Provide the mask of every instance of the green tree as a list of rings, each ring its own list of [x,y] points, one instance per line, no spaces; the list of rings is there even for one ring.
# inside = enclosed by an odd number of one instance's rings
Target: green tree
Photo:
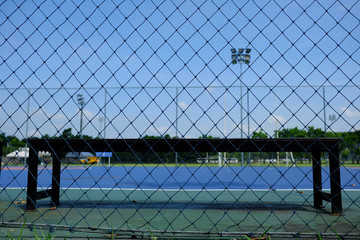
[[[5,155],[11,152],[19,149],[25,146],[25,141],[23,140],[18,139],[16,136],[6,136],[5,133],[1,133],[0,138],[0,142],[1,140],[4,144],[2,151],[3,149],[3,154]]]
[[[315,137],[313,138],[325,137],[325,133],[322,129],[318,128],[314,129],[316,128],[312,126],[309,126],[308,129],[308,137]]]
[[[354,163],[360,163],[360,132],[358,129],[357,131],[349,132],[341,134],[342,136],[343,142],[340,146],[340,149],[341,155],[348,157],[346,158],[351,158],[353,164]]]
[[[64,129],[61,135],[60,136],[61,138],[65,138],[70,139],[68,138],[72,138],[76,137],[72,134],[72,128],[67,128],[69,129]]]
[[[3,154],[5,155],[9,153],[8,147],[6,145],[8,144],[6,144],[8,141],[6,136],[4,132],[3,131],[0,135],[0,141],[3,142],[4,145],[2,149]],[[2,157],[1,155],[0,157]]]
[[[211,135],[203,134],[203,135],[198,138],[201,139],[218,139],[221,137],[214,137]]]
[[[40,137],[43,139],[51,139],[54,137],[49,136],[51,135],[45,134]]]
[[[21,140],[14,136],[7,136],[8,141],[9,141],[11,146],[16,149],[18,149],[25,146],[25,141],[23,140]]]
[[[198,138],[200,139],[213,139],[213,136],[205,134],[203,134],[203,135]]]
[[[93,137],[89,135],[83,134],[82,134],[81,138],[86,139],[93,139]],[[80,135],[76,135],[76,136],[73,137],[75,138],[80,138]]]
[[[293,128],[287,128],[280,130],[279,131],[279,137],[282,138],[292,138],[296,137],[301,138],[306,137],[308,136],[307,131],[303,129],[301,130],[297,127]]]
[[[268,138],[268,134],[264,132],[263,131],[261,128],[259,132],[253,132],[252,137],[253,138]]]
[[[7,141],[6,136],[4,132],[3,131],[0,135],[0,141],[5,142]]]

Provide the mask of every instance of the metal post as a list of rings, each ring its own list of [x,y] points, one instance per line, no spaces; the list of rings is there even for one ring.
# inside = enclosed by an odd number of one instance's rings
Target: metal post
[[[279,125],[278,119],[279,118],[275,117],[276,125],[276,138],[279,138],[279,129],[278,125]],[[279,168],[279,163],[280,159],[279,156],[279,152],[277,152],[277,165]],[[278,99],[276,98],[276,106],[278,109]],[[288,162],[286,162],[286,167],[288,167]],[[287,157],[287,152],[286,155]],[[276,94],[275,96],[276,97]]]
[[[84,100],[83,94],[77,94],[77,100],[79,105],[80,115],[80,129],[79,133],[80,137],[82,136],[83,124],[83,108],[85,103]]]
[[[104,120],[102,116],[99,116],[98,118],[100,127],[99,125],[99,128],[98,133],[99,131],[99,137],[101,137],[102,127],[103,129],[102,124],[103,120]]]
[[[326,113],[326,107],[325,92],[325,86],[323,86],[323,97],[324,113],[324,136],[326,139],[327,135],[326,133],[327,129]],[[328,154],[326,153],[325,152],[324,157],[326,166],[328,166],[328,159],[327,161]]]
[[[30,99],[31,95],[30,90],[28,94],[27,109],[27,114],[26,127],[26,131],[25,136],[26,134],[25,152],[25,162],[24,164],[26,167],[27,163],[28,157],[27,159],[28,151],[28,142],[27,144],[28,138],[28,131],[29,123],[30,115],[29,117],[30,105]]]
[[[103,135],[105,140],[106,136],[106,111],[107,107],[106,109],[107,103],[107,92],[106,88],[104,88],[105,92],[105,97],[104,112],[104,133]]]
[[[83,108],[81,108],[80,111],[80,138],[82,136],[83,124]]]
[[[247,110],[248,126],[248,135],[247,137],[249,140],[250,136],[250,117],[249,102],[249,93],[250,89],[248,87],[247,89]],[[249,151],[248,154],[248,162],[250,162],[251,155]]]
[[[4,144],[5,143],[0,141],[0,178],[1,180],[1,175],[2,163],[2,159],[3,153],[2,150],[4,149],[2,149],[4,145]]]
[[[240,122],[241,128],[241,138],[243,138],[243,111],[242,109],[243,105],[243,101],[242,84],[242,64],[240,61],[240,79],[239,77],[240,81],[240,118],[241,124]],[[242,168],[244,164],[244,154],[245,153],[241,152],[241,164]]]
[[[226,118],[227,114],[226,107],[226,90],[225,88],[224,97],[224,128],[223,130],[224,138],[226,138]],[[223,152],[224,165],[226,162],[226,152]],[[222,166],[222,162],[220,157],[219,159],[219,162],[218,163],[220,168]]]
[[[176,105],[176,116],[175,123],[176,137],[178,137],[178,105],[179,107],[178,102],[178,87],[176,87],[176,99],[175,97]],[[175,152],[175,164],[177,167],[178,163],[178,154],[179,153]]]
[[[325,92],[325,86],[323,86],[323,97],[324,113],[324,128],[325,138],[326,136],[327,125],[326,120],[326,107]]]

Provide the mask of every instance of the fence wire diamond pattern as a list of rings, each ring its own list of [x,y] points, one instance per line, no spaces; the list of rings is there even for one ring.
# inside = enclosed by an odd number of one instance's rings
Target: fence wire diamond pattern
[[[323,237],[359,237],[360,145],[360,43],[360,2],[354,1],[134,1],[9,1],[0,2],[0,130],[1,152],[0,199],[1,227],[21,229],[24,223],[27,230],[42,229],[61,235],[86,233],[91,236],[115,234],[120,237],[204,237],[227,238],[258,237],[265,232],[274,238],[309,238],[321,233]]]

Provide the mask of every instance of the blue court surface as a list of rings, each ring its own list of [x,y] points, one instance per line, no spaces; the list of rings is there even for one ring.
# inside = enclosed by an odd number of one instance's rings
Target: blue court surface
[[[157,189],[170,190],[175,189],[198,190],[205,189],[220,190],[224,189],[233,190],[256,189],[312,189],[312,167],[254,167],[250,166],[244,167],[188,167],[184,166],[180,167],[146,167],[142,166],[126,167],[112,166],[114,167],[100,166],[70,166],[62,168],[61,173],[61,188],[96,188],[119,189]],[[0,187],[4,188],[21,187],[26,187],[27,183],[27,176],[28,172],[26,168],[8,168],[4,167],[1,172]],[[343,189],[352,190],[360,190],[360,168],[341,167],[341,184]],[[51,167],[39,168],[38,183],[38,188],[48,188],[51,184]],[[322,171],[323,189],[329,189],[330,185],[329,168],[325,166]]]

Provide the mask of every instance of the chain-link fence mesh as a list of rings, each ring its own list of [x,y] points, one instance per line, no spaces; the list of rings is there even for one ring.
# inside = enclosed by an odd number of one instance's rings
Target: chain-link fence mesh
[[[359,237],[360,141],[360,69],[360,3],[355,1],[104,1],[4,1],[0,3],[0,129],[2,146],[0,190],[1,228],[21,228],[23,222],[31,230],[36,228],[78,233],[116,234],[121,237],[183,237],[194,237],[237,238],[245,235],[256,237],[267,231],[274,237],[313,237],[320,232],[325,237],[336,237],[334,231],[347,237]],[[326,149],[319,155],[311,146],[305,147],[297,141],[305,138],[316,145],[325,138],[338,139],[338,155],[333,153],[333,148],[321,142]],[[256,151],[233,145],[226,149],[211,144],[212,140],[224,142],[228,139],[248,139],[258,147]],[[277,145],[272,149],[259,147],[257,140],[284,139],[290,139],[289,145],[300,144],[300,149]],[[324,193],[338,184],[341,189],[342,209],[334,207],[332,200],[337,196]],[[177,150],[176,139],[182,144],[194,139],[198,143],[186,151]],[[140,149],[127,142],[134,139],[147,143]],[[316,188],[324,200],[324,207],[316,204]],[[314,173],[318,166],[322,167],[319,187]],[[55,185],[59,185],[59,205],[54,199]],[[114,147],[115,141],[126,142],[125,147]],[[341,184],[333,179],[341,172]],[[34,188],[40,192],[32,197],[30,189]],[[210,148],[201,148],[203,142],[210,143]],[[164,148],[153,148],[157,140]],[[62,163],[58,174],[56,169],[57,162]],[[99,141],[105,142],[103,149],[99,149]],[[36,172],[30,172],[31,162]],[[339,162],[341,167],[330,168]],[[55,145],[58,140],[63,147]]]

